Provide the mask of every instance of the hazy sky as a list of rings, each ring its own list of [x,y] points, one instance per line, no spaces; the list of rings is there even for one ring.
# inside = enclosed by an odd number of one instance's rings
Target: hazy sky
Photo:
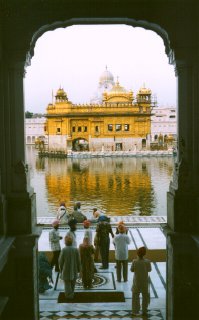
[[[34,56],[31,61],[31,66],[27,67],[27,73],[24,81],[25,89],[25,106],[27,111],[44,113],[48,104],[52,102],[52,92],[55,94],[59,87],[63,87],[68,96],[68,99],[74,103],[89,103],[97,89],[100,75],[104,72],[106,66],[113,75],[115,80],[119,77],[120,84],[128,90],[132,89],[135,95],[139,89],[143,84],[157,95],[158,106],[176,106],[176,79],[173,66],[169,65],[162,38],[154,32],[139,28],[123,25],[95,25],[83,26],[84,25],[57,29],[54,31],[50,31],[41,36],[36,43]]]

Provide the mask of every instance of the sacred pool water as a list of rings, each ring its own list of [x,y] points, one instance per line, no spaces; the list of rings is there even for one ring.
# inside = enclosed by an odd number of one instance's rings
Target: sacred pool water
[[[109,157],[103,158],[73,159],[69,158],[65,159],[39,158],[34,146],[27,146],[26,153],[26,160],[30,169],[30,182],[36,193],[37,211],[37,216],[55,216],[59,205],[60,201],[64,201],[69,212],[73,210],[74,202],[81,201],[82,207],[82,212],[88,216],[92,215],[92,208],[97,207],[100,211],[110,215],[158,215],[162,216],[167,214],[166,209],[166,196],[173,173],[174,158],[170,156],[166,157],[129,157],[113,158]]]

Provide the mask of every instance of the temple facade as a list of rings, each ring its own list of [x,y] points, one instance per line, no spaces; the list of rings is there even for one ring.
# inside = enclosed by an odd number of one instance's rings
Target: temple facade
[[[121,151],[150,149],[151,120],[152,108],[156,103],[153,98],[151,90],[144,87],[140,89],[135,97],[132,90],[128,91],[120,84],[118,80],[115,82],[111,73],[106,69],[100,77],[99,86],[97,91],[89,104],[73,104],[68,98],[66,93],[63,88],[59,88],[55,96],[55,102],[48,105],[46,117],[46,130],[45,134],[48,138],[49,150],[76,151]]]

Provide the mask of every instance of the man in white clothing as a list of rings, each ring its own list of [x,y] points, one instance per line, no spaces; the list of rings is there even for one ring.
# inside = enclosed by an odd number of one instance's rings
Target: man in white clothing
[[[52,269],[55,265],[55,271],[58,272],[59,272],[59,265],[58,260],[61,250],[60,241],[62,238],[59,234],[58,227],[59,229],[59,220],[54,220],[52,224],[53,228],[49,233],[49,240],[51,249],[53,253],[53,257],[51,263],[51,265]]]
[[[120,282],[121,282],[121,277],[123,272],[123,279],[125,283],[128,279],[128,246],[130,243],[130,238],[126,233],[126,229],[124,225],[122,224],[121,223],[118,227],[119,234],[116,235],[113,241],[113,242],[115,246],[115,252],[117,276],[117,281]]]

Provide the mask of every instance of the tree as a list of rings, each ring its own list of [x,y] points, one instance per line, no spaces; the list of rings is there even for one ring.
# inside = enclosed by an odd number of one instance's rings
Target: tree
[[[32,118],[33,117],[33,113],[28,111],[26,111],[25,114],[25,118]]]

